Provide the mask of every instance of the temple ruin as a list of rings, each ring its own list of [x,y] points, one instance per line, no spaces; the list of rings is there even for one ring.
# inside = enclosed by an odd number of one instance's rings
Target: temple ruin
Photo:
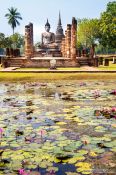
[[[39,67],[37,68],[42,67],[49,68],[50,66],[50,60],[55,58],[56,62],[56,66],[59,67],[79,67],[82,65],[97,66],[98,63],[96,58],[93,57],[93,53],[89,55],[89,58],[86,53],[87,52],[80,53],[77,49],[77,21],[75,17],[72,18],[72,23],[67,25],[66,31],[64,33],[62,26],[60,12],[59,15],[58,23],[57,27],[56,32],[55,34],[51,32],[50,31],[50,25],[48,19],[45,25],[45,30],[47,31],[42,34],[43,39],[41,45],[38,49],[35,49],[34,45],[33,36],[33,24],[31,23],[25,26],[25,57],[18,57],[12,58],[11,56],[7,55],[6,54],[7,57],[1,61],[4,67]]]

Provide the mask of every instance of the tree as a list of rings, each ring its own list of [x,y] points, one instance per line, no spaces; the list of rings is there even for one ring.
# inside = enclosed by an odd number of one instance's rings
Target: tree
[[[4,49],[5,48],[12,48],[13,43],[11,39],[9,38],[11,37],[5,37]]]
[[[16,33],[12,35],[11,34],[10,39],[13,43],[16,49],[17,48],[22,48],[20,47],[24,46],[24,36],[18,33]]]
[[[4,48],[9,47],[10,48],[12,46],[12,42],[9,37],[5,37],[4,33],[0,33],[0,48]]]
[[[109,2],[107,5],[106,11],[102,13],[99,21],[99,41],[104,47],[111,48],[116,48],[116,1],[112,1],[114,2]]]
[[[17,12],[17,8],[10,7],[12,8],[8,9],[9,13],[8,13],[4,16],[7,17],[8,21],[8,23],[11,27],[13,31],[13,35],[14,34],[14,30],[18,24],[19,26],[20,24],[18,20],[22,20],[22,18],[19,12]]]
[[[90,47],[96,43],[98,32],[98,19],[89,19],[83,18],[85,19],[80,19],[78,20],[77,33],[77,40],[80,46],[81,45],[84,47]]]
[[[87,18],[79,20],[78,19],[77,34],[77,39],[78,47],[79,45],[82,49],[82,47],[86,49],[89,48],[90,50],[90,56],[93,57],[95,53],[95,48],[97,40],[98,32],[98,19],[85,19]]]
[[[0,33],[0,48],[4,48],[5,39],[5,35],[2,33]]]

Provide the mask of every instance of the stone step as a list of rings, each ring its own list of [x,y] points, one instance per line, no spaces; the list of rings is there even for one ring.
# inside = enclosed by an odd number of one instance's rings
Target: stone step
[[[82,59],[84,60],[78,60],[78,61],[81,67],[82,66],[87,65],[88,67],[88,60],[86,59]]]
[[[21,64],[10,64],[10,67],[21,67]]]

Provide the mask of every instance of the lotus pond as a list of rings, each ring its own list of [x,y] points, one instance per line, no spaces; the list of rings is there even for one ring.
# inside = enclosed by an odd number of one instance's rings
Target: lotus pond
[[[0,175],[16,175],[20,174],[27,175],[75,175],[90,174],[95,175],[100,174],[115,174],[116,156],[116,131],[115,133],[116,125],[115,123],[116,119],[116,80],[94,81],[84,81],[82,82],[73,80],[75,81],[61,81],[43,83],[39,82],[26,82],[0,83]]]

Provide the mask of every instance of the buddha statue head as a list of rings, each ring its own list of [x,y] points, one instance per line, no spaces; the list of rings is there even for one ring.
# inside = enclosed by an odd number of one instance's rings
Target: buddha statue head
[[[47,21],[45,25],[45,29],[47,33],[48,32],[50,31],[50,25],[48,21],[48,18]]]

